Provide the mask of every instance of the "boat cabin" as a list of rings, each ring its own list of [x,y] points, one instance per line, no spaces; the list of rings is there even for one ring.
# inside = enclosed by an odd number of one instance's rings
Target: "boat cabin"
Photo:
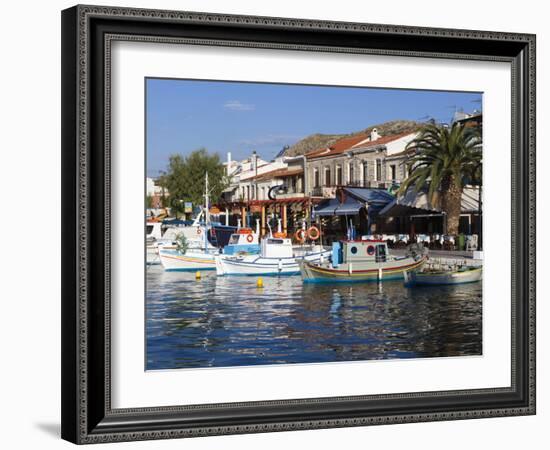
[[[293,248],[291,239],[285,238],[265,237],[261,242],[261,253],[262,257],[269,258],[293,258]]]
[[[388,258],[388,249],[385,241],[373,240],[347,240],[333,243],[332,256],[332,263],[334,268],[343,263],[370,262],[378,262],[376,263],[386,262]]]
[[[233,233],[230,238],[228,244],[223,249],[223,254],[229,255],[233,255],[239,253],[248,253],[252,254],[259,253],[260,249],[258,238],[258,234],[252,232],[252,230],[246,229],[240,229],[237,233]]]

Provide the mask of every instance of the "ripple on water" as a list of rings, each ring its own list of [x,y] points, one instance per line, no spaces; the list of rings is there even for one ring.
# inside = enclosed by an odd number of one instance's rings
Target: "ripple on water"
[[[481,354],[482,312],[481,283],[450,287],[431,287],[408,289],[399,281],[357,284],[302,284],[300,277],[264,277],[264,288],[256,288],[256,277],[216,277],[215,272],[203,272],[201,280],[195,280],[195,273],[165,272],[155,265],[147,270],[146,319],[147,346],[146,355],[148,370],[178,368],[343,361],[477,355]]]

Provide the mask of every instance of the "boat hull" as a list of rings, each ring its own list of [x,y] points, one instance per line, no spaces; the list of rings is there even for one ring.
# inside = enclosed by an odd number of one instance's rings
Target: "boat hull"
[[[268,258],[257,255],[249,255],[241,257],[232,257],[221,255],[216,255],[216,267],[217,275],[237,275],[252,276],[256,275],[260,276],[285,276],[298,275],[300,272],[300,267],[298,261],[304,260],[309,261],[317,261],[322,257],[327,259],[330,255],[330,251],[324,251],[309,254],[301,257],[283,258]]]
[[[409,272],[404,274],[405,283],[408,285],[454,285],[478,282],[482,280],[482,267],[474,269],[471,269],[463,271],[456,271],[435,273]]]
[[[421,268],[426,261],[426,256],[419,259],[409,257],[401,259],[388,261],[379,263],[372,262],[365,267],[358,267],[354,268],[349,266],[336,268],[305,262],[301,265],[301,273],[304,282],[312,283],[335,282],[370,282],[374,281],[379,282],[400,279],[402,279],[405,271],[417,270]]]
[[[146,259],[147,265],[157,265],[161,263],[160,260],[158,252],[158,248],[157,246],[153,244],[154,245],[147,245],[146,250]]]
[[[159,249],[159,258],[163,268],[167,271],[182,271],[205,270],[215,270],[216,268],[214,254],[195,252],[187,252],[184,254],[176,250],[170,249]]]

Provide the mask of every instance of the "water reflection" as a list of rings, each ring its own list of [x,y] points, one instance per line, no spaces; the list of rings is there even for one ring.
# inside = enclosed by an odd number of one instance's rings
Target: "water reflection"
[[[481,355],[481,283],[447,287],[405,288],[401,282],[354,284],[303,284],[299,277],[264,278],[264,288],[257,288],[255,277],[216,277],[214,273],[204,272],[201,280],[196,281],[194,274],[165,272],[159,267],[151,267],[147,274],[146,328],[147,336],[147,368],[151,369],[340,361],[470,355]]]

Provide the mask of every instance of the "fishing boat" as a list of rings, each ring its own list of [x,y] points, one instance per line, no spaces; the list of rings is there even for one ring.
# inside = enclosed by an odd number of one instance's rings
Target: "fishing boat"
[[[166,271],[212,270],[216,269],[214,257],[219,252],[218,248],[211,244],[208,238],[208,234],[211,227],[209,209],[209,197],[208,174],[206,172],[205,181],[205,190],[204,225],[200,222],[202,214],[199,214],[192,225],[183,227],[177,231],[177,236],[168,242],[158,244],[158,251],[160,262]]]
[[[416,270],[406,271],[403,273],[405,285],[409,286],[420,285],[456,285],[481,281],[482,277],[482,267],[465,266],[452,270],[437,270],[427,269],[418,271]]]
[[[204,248],[204,237],[203,233],[207,234],[207,229],[201,220],[202,212],[192,221],[184,221],[175,219],[167,220],[160,222],[147,222],[146,237],[146,256],[148,265],[161,263],[159,252],[160,246],[166,250],[177,250],[177,240],[184,236],[190,249],[196,249],[200,250]],[[208,247],[216,247],[209,244]]]
[[[398,257],[389,254],[386,241],[376,240],[357,239],[334,242],[331,255],[326,261],[304,261],[299,265],[304,282],[356,282],[381,281],[401,279],[405,271],[410,271],[421,268],[427,260],[427,250],[415,245],[409,247],[406,256]]]
[[[309,261],[316,261],[330,256],[330,251],[319,245],[309,247],[297,248],[293,247],[291,239],[270,234],[269,236],[262,239],[261,241],[259,254],[246,255],[240,254],[229,255],[227,254],[217,255],[215,258],[217,275],[221,276],[226,275],[297,275],[300,271],[298,262],[302,260]]]

